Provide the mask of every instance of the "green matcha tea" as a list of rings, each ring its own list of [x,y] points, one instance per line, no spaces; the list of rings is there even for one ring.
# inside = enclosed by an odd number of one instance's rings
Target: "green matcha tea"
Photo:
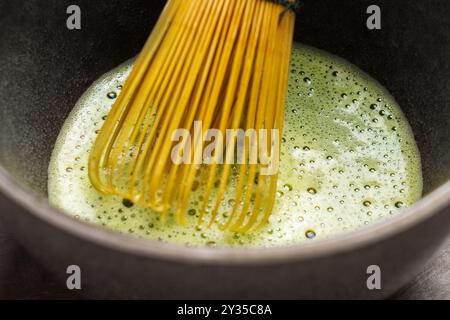
[[[221,231],[216,227],[196,226],[199,200],[193,199],[187,215],[187,225],[177,225],[173,218],[162,224],[157,213],[117,197],[101,195],[90,185],[87,166],[89,153],[98,132],[132,67],[133,61],[127,62],[95,82],[79,101],[64,125],[55,147],[49,169],[49,198],[52,205],[79,219],[124,233],[146,238],[189,245],[271,247],[313,241],[352,231],[388,218],[421,198],[422,186],[420,156],[409,125],[396,102],[380,84],[346,61],[316,49],[301,45],[294,45],[287,100],[277,199],[269,224],[256,232],[244,235]],[[235,203],[231,192],[222,202],[219,214],[226,215]]]

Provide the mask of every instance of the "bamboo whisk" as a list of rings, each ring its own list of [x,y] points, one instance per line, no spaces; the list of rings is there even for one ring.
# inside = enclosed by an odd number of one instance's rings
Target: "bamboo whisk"
[[[268,221],[275,202],[278,174],[262,175],[262,169],[268,165],[262,163],[256,146],[247,142],[241,155],[245,160],[238,164],[220,164],[220,158],[231,159],[238,142],[233,140],[227,144],[225,152],[214,152],[208,164],[202,163],[201,155],[206,146],[198,141],[184,145],[192,163],[175,163],[172,158],[173,148],[180,143],[172,140],[175,129],[183,129],[200,138],[211,127],[225,134],[226,129],[275,129],[282,130],[295,14],[292,9],[298,4],[296,0],[169,0],[106,120],[91,151],[89,162],[89,176],[93,186],[102,193],[119,196],[157,211],[164,220],[171,212],[179,223],[184,223],[194,194],[201,200],[198,206],[199,224],[208,219],[210,225],[217,223],[220,228],[242,233],[251,232]],[[221,204],[231,193],[235,195],[228,212],[221,212]],[[273,138],[269,133],[264,141],[270,151],[276,139],[281,139],[281,134]],[[193,124],[201,120],[201,129]]]

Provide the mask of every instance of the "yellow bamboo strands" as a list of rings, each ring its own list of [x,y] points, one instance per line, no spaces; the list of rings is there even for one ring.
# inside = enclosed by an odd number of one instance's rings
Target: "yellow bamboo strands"
[[[200,180],[203,200],[200,205],[199,224],[207,218],[210,225],[217,223],[224,230],[247,233],[263,225],[268,221],[274,204],[277,185],[277,172],[268,175],[263,172],[271,165],[262,159],[259,148],[264,145],[270,154],[275,152],[274,144],[281,143],[281,137],[295,14],[289,7],[296,5],[298,1],[240,0],[169,0],[157,24],[152,32],[118,98],[108,116],[91,151],[89,162],[89,175],[92,185],[102,193],[117,195],[161,213],[164,220],[170,211],[176,216],[178,223],[183,223],[194,190]],[[209,129],[216,129],[225,136],[226,130],[254,130],[255,135],[247,135],[244,140],[232,139],[226,142],[215,141],[217,148],[205,165],[203,156],[206,146],[203,140]],[[172,139],[179,128],[192,135],[195,141],[182,140],[183,152],[177,155],[191,159],[188,163],[174,161],[174,148],[181,143]],[[219,212],[224,196],[235,192],[235,202],[227,217],[220,219]],[[233,163],[236,153],[243,141],[244,147],[240,154],[242,163]],[[277,135],[271,135],[273,129],[279,130]],[[264,129],[267,135],[260,134]]]

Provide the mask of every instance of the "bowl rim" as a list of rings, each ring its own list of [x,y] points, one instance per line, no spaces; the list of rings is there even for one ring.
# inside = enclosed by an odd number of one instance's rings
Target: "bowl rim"
[[[294,260],[309,260],[351,251],[366,246],[370,245],[405,231],[415,226],[437,214],[444,208],[450,204],[450,180],[445,183],[413,205],[397,215],[388,219],[354,231],[307,244],[298,244],[269,248],[191,247],[135,237],[131,235],[123,234],[92,224],[80,221],[51,206],[46,198],[38,195],[33,191],[16,180],[0,165],[0,191],[15,203],[40,220],[73,236],[102,247],[128,254],[149,258],[157,258],[177,262],[205,264],[238,265],[272,264]]]

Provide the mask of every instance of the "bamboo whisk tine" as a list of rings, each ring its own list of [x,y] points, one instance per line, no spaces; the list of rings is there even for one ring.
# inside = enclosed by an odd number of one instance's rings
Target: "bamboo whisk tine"
[[[170,213],[176,216],[178,223],[184,223],[186,213],[195,194],[201,192],[202,200],[199,206],[199,224],[207,219],[210,225],[216,223],[224,230],[246,233],[264,225],[268,221],[275,202],[278,175],[262,173],[270,165],[264,162],[258,148],[262,145],[271,153],[275,152],[275,145],[280,143],[295,15],[292,9],[298,2],[294,0],[168,0],[166,7],[140,55],[131,73],[104,124],[91,151],[89,162],[89,176],[93,186],[104,194],[118,195],[159,212],[164,220]],[[202,156],[207,147],[203,140],[209,129],[216,129],[225,137],[226,130],[254,130],[258,144],[251,143],[252,134],[247,135],[243,141],[232,140],[221,143],[215,140],[216,146],[223,146],[224,152],[215,151],[206,165]],[[222,201],[231,194],[235,198],[228,213],[220,212]],[[173,158],[175,147],[181,145],[184,152],[178,156],[190,159],[189,163],[176,162]],[[184,129],[195,141],[185,138],[174,142],[174,131]],[[232,164],[236,150],[241,150],[241,162]],[[278,135],[271,135],[273,129],[278,129]]]

